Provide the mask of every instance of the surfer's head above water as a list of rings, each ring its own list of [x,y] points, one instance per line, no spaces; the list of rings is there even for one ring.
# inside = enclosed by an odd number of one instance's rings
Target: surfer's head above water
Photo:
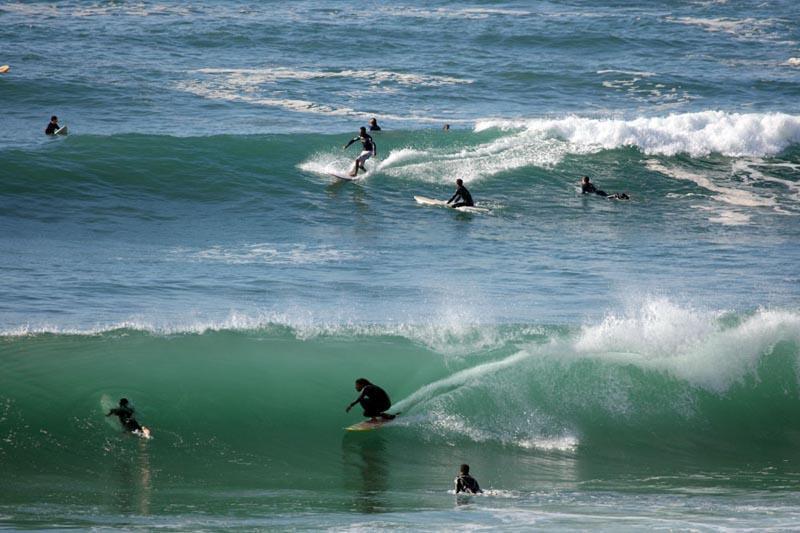
[[[371,382],[365,378],[358,378],[355,382],[355,387],[357,391],[358,391],[362,390],[365,386],[370,385],[371,385]]]
[[[119,401],[119,405],[122,406],[126,406],[129,404],[129,400],[126,398],[121,398]]]

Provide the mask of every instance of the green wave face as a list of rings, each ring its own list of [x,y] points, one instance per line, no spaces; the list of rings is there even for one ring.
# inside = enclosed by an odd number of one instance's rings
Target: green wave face
[[[543,475],[579,484],[601,474],[607,483],[648,470],[732,468],[744,461],[768,462],[795,459],[800,429],[800,393],[797,372],[800,338],[797,313],[763,311],[751,315],[726,317],[672,338],[665,324],[656,333],[645,326],[612,321],[586,328],[508,326],[460,332],[462,346],[449,350],[425,328],[349,327],[303,331],[275,324],[252,330],[163,335],[124,329],[90,334],[44,334],[4,337],[0,346],[5,367],[0,382],[2,413],[0,460],[7,481],[45,475],[77,477],[90,487],[109,480],[119,463],[145,461],[158,482],[174,488],[195,483],[302,489],[348,487],[366,462],[376,461],[384,476],[423,486],[432,475],[446,480],[460,460],[479,464],[504,484],[540,483]],[[401,417],[389,427],[365,434],[347,434],[342,428],[361,419],[358,408],[346,415],[344,408],[356,395],[352,381],[362,375],[387,389]],[[123,395],[135,403],[138,421],[152,429],[154,439],[145,441],[122,434],[116,421],[103,415]],[[475,343],[480,335],[493,341]]]

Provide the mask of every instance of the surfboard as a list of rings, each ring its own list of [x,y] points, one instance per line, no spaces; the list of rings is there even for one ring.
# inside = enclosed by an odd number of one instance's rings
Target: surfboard
[[[384,426],[393,422],[400,413],[397,413],[394,419],[389,420],[379,419],[373,422],[370,420],[363,421],[352,425],[345,428],[346,431],[359,432],[376,430]]]
[[[333,173],[328,173],[329,175],[341,180],[348,181],[357,181],[358,179],[357,177],[345,176]]]
[[[472,206],[450,207],[446,201],[430,198],[423,196],[415,195],[414,198],[417,203],[422,205],[444,207],[451,208],[461,212],[480,213],[487,213],[490,211],[484,208]]]
[[[54,132],[54,135],[67,135],[68,133],[68,129],[66,125],[65,125],[61,127]]]
[[[0,74],[2,74],[6,73],[10,70],[10,66],[8,65],[4,65],[0,66]]]
[[[152,435],[151,431],[148,427],[144,426],[143,425],[141,431],[136,431],[130,432],[134,435],[135,435],[140,438],[149,440],[152,439]]]
[[[422,196],[415,195],[414,198],[416,202],[422,205],[443,206],[443,207],[447,206],[447,202],[443,200],[434,199]]]

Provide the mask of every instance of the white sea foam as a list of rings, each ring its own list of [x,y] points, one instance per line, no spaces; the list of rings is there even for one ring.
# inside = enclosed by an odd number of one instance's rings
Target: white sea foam
[[[791,57],[784,63],[789,66],[800,67],[800,57]]]
[[[608,74],[621,74],[634,76],[642,78],[656,76],[656,73],[645,71],[622,70],[614,69],[605,69],[596,71],[596,73],[601,75]]]
[[[574,354],[599,358],[609,361],[635,365],[647,369],[666,371],[697,386],[718,392],[724,391],[752,372],[762,356],[780,341],[800,343],[800,314],[791,311],[761,310],[732,327],[725,327],[720,319],[724,313],[705,311],[678,306],[666,299],[653,299],[641,305],[635,305],[624,315],[610,314],[598,325],[586,326],[574,343]]]
[[[716,153],[732,157],[769,155],[778,153],[792,144],[800,143],[800,116],[780,113],[729,113],[721,111],[704,111],[692,113],[673,114],[663,117],[642,117],[630,120],[616,119],[597,119],[572,116],[556,119],[504,120],[480,120],[474,128],[478,132],[493,128],[504,130],[524,130],[530,133],[538,133],[547,137],[562,139],[587,152],[628,146],[637,147],[644,153],[672,156],[683,152],[695,157]]]
[[[518,9],[500,8],[454,8],[450,7],[428,8],[420,8],[409,6],[378,7],[379,12],[386,16],[401,17],[432,19],[465,19],[480,20],[492,17],[525,16],[531,15],[530,11]]]
[[[293,69],[282,67],[267,67],[263,68],[232,69],[214,68],[207,68],[197,69],[198,73],[223,76],[229,84],[236,86],[251,86],[289,80],[314,80],[332,78],[357,79],[361,83],[373,84],[390,83],[407,86],[428,86],[433,87],[446,85],[467,84],[473,83],[474,80],[445,76],[377,70],[355,70],[351,69],[335,70],[311,70]]]
[[[340,102],[350,102],[354,97],[353,91],[349,89],[324,92],[331,103],[318,102],[294,96],[304,96],[327,79],[359,79],[358,93],[363,96],[395,92],[401,87],[435,87],[473,83],[473,80],[446,76],[376,70],[308,70],[277,67],[230,69],[216,68],[205,68],[190,72],[190,78],[176,84],[177,89],[206,99],[245,103],[253,105],[280,108],[290,111],[333,116],[368,116],[375,113],[368,111],[360,111]],[[382,119],[389,120],[440,123],[444,119],[428,116],[406,116],[380,112]]]
[[[172,251],[170,257],[174,260],[185,260],[203,262],[218,262],[230,264],[253,264],[292,265],[334,263],[357,260],[360,255],[350,251],[342,250],[326,246],[317,247],[299,244],[255,243],[236,246],[224,246],[220,245],[197,249],[187,248],[180,248]]]
[[[9,2],[2,5],[2,11],[33,17],[51,16],[83,18],[116,15],[143,17],[158,15],[166,15],[187,16],[191,14],[191,10],[186,6],[170,4],[160,4],[140,2],[110,3],[100,3],[93,5],[66,5],[31,3],[18,2],[14,3]]]
[[[375,171],[399,178],[416,180],[435,183],[450,183],[458,176],[468,183],[506,171],[527,166],[547,167],[556,164],[570,151],[581,152],[580,147],[571,147],[558,139],[548,139],[539,134],[532,134],[528,132],[518,132],[488,142],[469,147],[450,147],[421,150],[406,148],[391,151],[385,159],[378,161]],[[341,165],[336,154],[316,154],[306,161],[300,164],[299,168],[315,172],[329,172],[331,165]]]
[[[649,160],[645,163],[647,168],[667,176],[683,180],[691,181],[703,188],[709,191],[717,193],[714,198],[725,203],[736,206],[749,207],[772,207],[776,206],[775,198],[771,196],[759,196],[752,190],[741,189],[732,187],[724,187],[713,181],[707,176],[692,172],[673,166],[669,167],[655,160]]]
[[[763,41],[779,41],[785,37],[779,32],[780,21],[773,19],[757,19],[752,17],[740,19],[719,17],[720,18],[686,17],[665,17],[668,21],[691,26],[698,26],[709,32],[719,32],[729,34],[739,39]]]

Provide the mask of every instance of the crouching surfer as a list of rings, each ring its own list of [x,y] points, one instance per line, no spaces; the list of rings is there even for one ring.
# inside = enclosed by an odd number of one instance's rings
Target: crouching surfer
[[[394,419],[396,415],[385,413],[391,406],[391,401],[387,393],[381,388],[364,378],[360,378],[355,381],[355,390],[361,393],[353,402],[348,405],[345,412],[349,412],[354,405],[359,403],[364,410],[364,416],[370,418],[370,422],[377,422],[379,417],[385,421]]]
[[[626,193],[617,193],[610,195],[604,191],[597,188],[590,180],[589,176],[583,176],[581,180],[581,194],[594,194],[611,199],[627,200],[630,199],[629,195]]]
[[[150,438],[150,431],[147,427],[140,425],[134,417],[135,413],[135,409],[130,404],[128,398],[123,398],[119,400],[119,406],[111,409],[106,415],[107,417],[112,415],[117,416],[124,430],[128,432],[136,434],[143,437]]]

